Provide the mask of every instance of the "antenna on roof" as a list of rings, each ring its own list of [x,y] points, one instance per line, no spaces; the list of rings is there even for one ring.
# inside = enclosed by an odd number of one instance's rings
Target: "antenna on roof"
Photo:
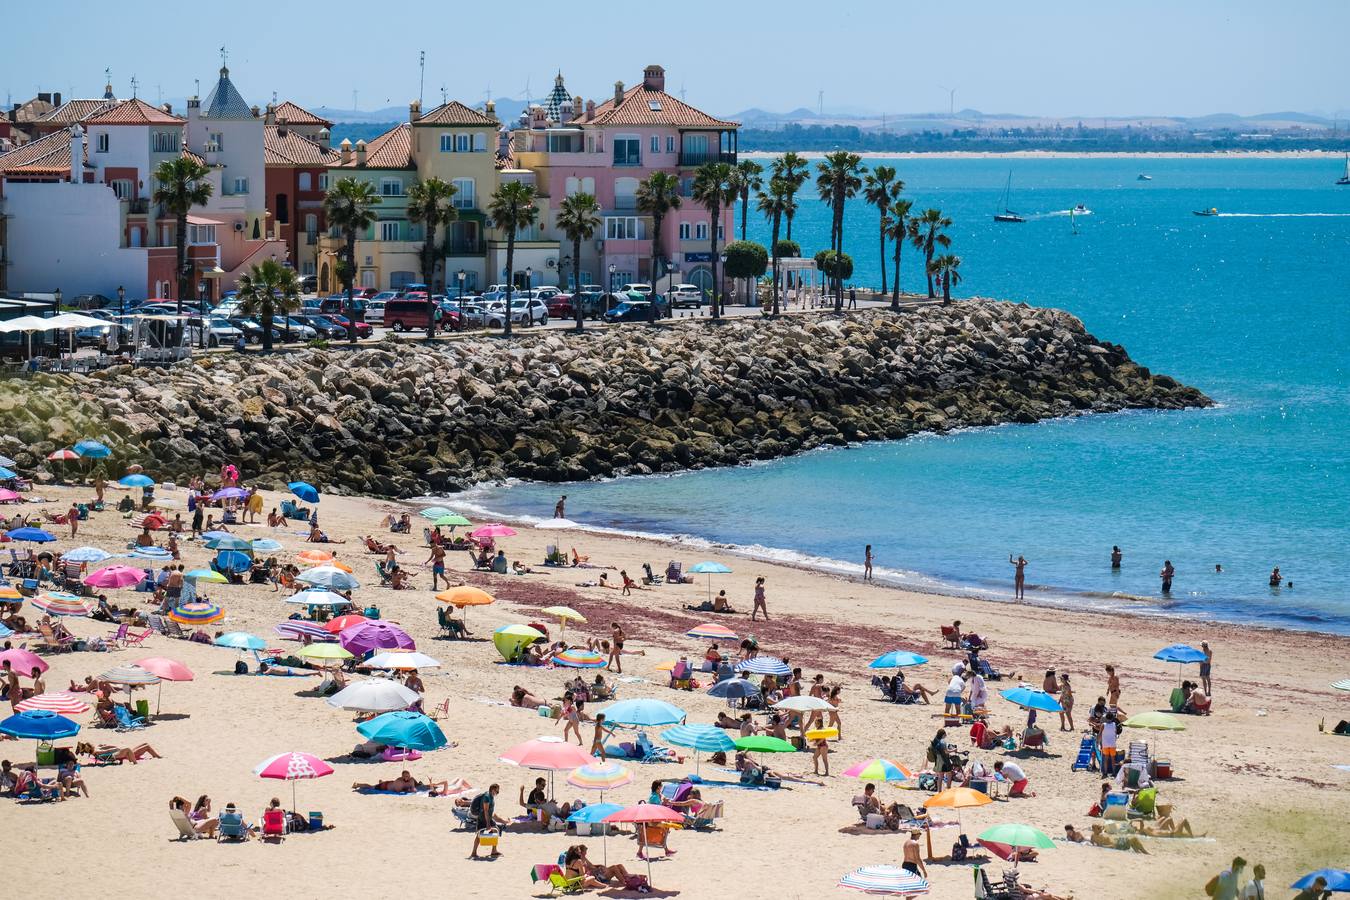
[[[679,90],[680,98],[682,102],[685,100],[686,92],[685,87],[683,81]]]
[[[443,84],[440,89],[442,96],[442,106],[446,105],[448,102],[448,96],[446,86]]]
[[[131,78],[130,83],[132,91],[132,97],[133,99],[137,97],[137,93],[138,81],[134,73]]]
[[[420,106],[423,100],[425,73],[425,51],[419,51],[419,67],[420,71],[419,82],[419,94],[418,101]]]
[[[272,93],[272,102],[274,106],[277,104],[278,96],[278,92],[274,90]]]
[[[194,84],[195,88],[194,92],[194,96],[200,97],[200,79],[194,79]]]
[[[352,103],[352,107],[353,111],[358,110],[358,90],[354,89],[352,93],[353,99]]]
[[[157,105],[162,105],[162,88],[161,84],[157,83],[156,85],[157,99]]]
[[[823,103],[824,91],[819,89],[818,94],[818,115],[823,116]]]
[[[105,67],[105,80],[110,83],[111,79],[110,71],[110,67]]]
[[[221,56],[222,68],[227,67],[227,61],[228,53],[225,46],[223,44],[219,50]]]

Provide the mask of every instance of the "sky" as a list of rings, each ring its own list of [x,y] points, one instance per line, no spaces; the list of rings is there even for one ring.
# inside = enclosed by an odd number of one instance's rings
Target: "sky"
[[[133,75],[143,100],[182,99],[200,78],[203,97],[216,79],[224,44],[234,82],[248,102],[264,105],[274,94],[306,106],[353,107],[365,109],[405,105],[419,93],[419,50],[426,53],[424,105],[439,102],[442,85],[450,97],[475,105],[486,97],[538,98],[549,90],[560,67],[572,93],[598,99],[611,95],[616,79],[632,85],[651,61],[667,68],[667,90],[712,113],[728,114],[752,107],[778,112],[816,106],[823,90],[825,109],[903,113],[945,111],[954,88],[956,108],[1052,116],[1126,116],[1295,111],[1350,117],[1350,69],[1343,46],[1350,24],[1348,0],[1133,0],[1110,3],[1054,0],[957,0],[947,3],[865,0],[824,3],[801,0],[683,0],[679,3],[514,0],[510,3],[328,0],[321,4],[249,0],[180,7],[181,15],[167,14],[163,0],[68,0],[55,9],[27,2],[4,16],[9,39],[0,58],[0,90],[17,103],[41,90],[99,97],[109,67],[115,94],[129,97]]]

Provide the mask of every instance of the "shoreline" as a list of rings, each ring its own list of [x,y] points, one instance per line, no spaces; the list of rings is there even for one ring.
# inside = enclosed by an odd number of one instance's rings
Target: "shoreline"
[[[1254,151],[1237,150],[1193,151],[1144,151],[1140,152],[1114,151],[1091,152],[1036,150],[1027,149],[1004,151],[898,151],[894,152],[874,151],[852,151],[864,159],[1115,159],[1325,159],[1344,157],[1343,151],[1320,150]],[[759,159],[781,156],[785,151],[740,151],[742,157]],[[806,159],[822,159],[829,151],[795,151]]]

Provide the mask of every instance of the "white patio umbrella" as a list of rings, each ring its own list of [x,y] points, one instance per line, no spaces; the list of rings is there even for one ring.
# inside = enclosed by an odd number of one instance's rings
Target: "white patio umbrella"
[[[392,680],[380,678],[374,678],[353,683],[327,699],[327,703],[335,708],[358,711],[379,712],[407,709],[420,698],[418,693]]]

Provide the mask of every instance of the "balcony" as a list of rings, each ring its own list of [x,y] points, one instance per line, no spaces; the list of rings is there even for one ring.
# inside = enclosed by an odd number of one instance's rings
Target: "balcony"
[[[720,152],[711,151],[703,153],[690,153],[682,151],[679,155],[678,166],[683,167],[696,167],[712,162],[721,162],[735,165],[737,161],[737,153],[728,151]]]
[[[148,198],[135,198],[127,201],[127,213],[130,215],[144,215],[148,214],[150,202]]]

